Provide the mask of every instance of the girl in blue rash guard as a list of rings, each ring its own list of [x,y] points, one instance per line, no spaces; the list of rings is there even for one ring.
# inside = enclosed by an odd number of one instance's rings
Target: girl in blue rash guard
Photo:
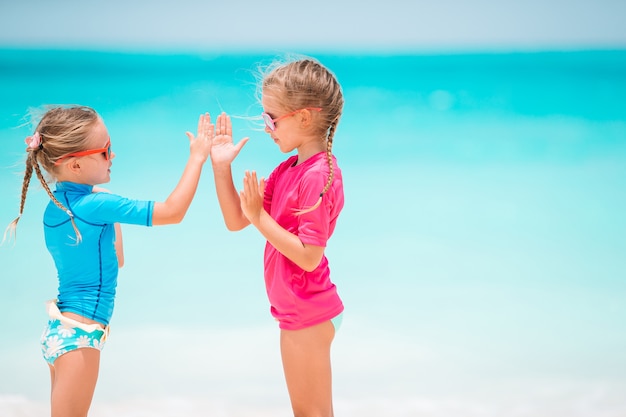
[[[27,155],[19,215],[9,226],[8,231],[13,233],[23,212],[27,192],[33,170],[51,200],[44,214],[44,228],[46,245],[57,267],[59,285],[57,299],[47,303],[49,320],[42,338],[42,351],[51,373],[51,417],[83,417],[87,415],[93,395],[99,370],[100,352],[108,334],[108,326],[113,312],[118,270],[124,263],[120,223],[125,223],[148,226],[180,223],[185,215],[195,194],[202,168],[209,155],[214,129],[208,113],[199,117],[197,137],[188,131],[190,154],[179,183],[164,202],[132,200],[106,192],[94,185],[110,182],[111,165],[115,155],[111,149],[111,141],[103,121],[92,108],[81,106],[57,106],[49,109],[43,116],[33,134],[26,139]],[[56,191],[51,190],[41,171],[42,166],[56,184]]]

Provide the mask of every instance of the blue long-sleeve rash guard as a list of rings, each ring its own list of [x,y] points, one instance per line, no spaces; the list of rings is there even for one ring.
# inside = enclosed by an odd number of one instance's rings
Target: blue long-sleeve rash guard
[[[57,302],[60,312],[72,312],[104,324],[108,325],[113,312],[118,272],[118,262],[114,244],[115,240],[114,223],[122,223],[152,226],[153,201],[132,200],[113,194],[102,192],[93,193],[93,186],[68,182],[61,182],[56,185],[55,197],[73,214],[77,226],[82,236],[82,241],[78,244],[68,213],[62,210],[51,201],[44,212],[44,230],[46,245],[54,260],[57,269],[59,282]]]

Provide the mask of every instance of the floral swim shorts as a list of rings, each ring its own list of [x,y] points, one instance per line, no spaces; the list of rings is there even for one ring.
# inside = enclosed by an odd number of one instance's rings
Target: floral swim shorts
[[[54,301],[49,301],[47,305],[50,318],[41,339],[41,347],[44,358],[51,366],[57,358],[65,353],[82,348],[93,348],[101,351],[108,335],[108,326],[105,328],[98,324],[85,324],[64,316],[59,311]]]

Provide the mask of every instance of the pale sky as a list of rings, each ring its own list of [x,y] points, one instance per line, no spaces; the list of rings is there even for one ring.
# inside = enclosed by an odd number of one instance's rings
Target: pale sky
[[[291,49],[353,50],[386,52],[444,50],[534,50],[553,49],[626,48],[626,0],[378,0],[258,1],[244,0],[201,1],[197,0],[112,0],[104,1],[82,0],[6,0],[0,6],[0,47],[55,47],[138,50],[153,49],[222,51],[227,50],[268,51]]]

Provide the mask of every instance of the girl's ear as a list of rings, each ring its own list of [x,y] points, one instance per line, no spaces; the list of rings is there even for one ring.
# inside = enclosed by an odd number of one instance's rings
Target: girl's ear
[[[304,109],[303,110],[299,112],[300,118],[301,127],[305,128],[309,127],[312,121],[312,116],[310,110]]]
[[[69,161],[67,161],[65,165],[70,172],[74,174],[79,174],[81,169],[80,163],[78,158],[73,158]]]

